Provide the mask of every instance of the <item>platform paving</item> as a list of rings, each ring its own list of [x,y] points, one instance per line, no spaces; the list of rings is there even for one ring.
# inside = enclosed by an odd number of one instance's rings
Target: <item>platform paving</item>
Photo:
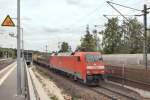
[[[16,64],[12,65],[12,68],[9,68],[11,69],[7,71],[11,72],[9,74],[6,72],[7,73],[3,76],[1,77],[6,77],[4,80],[0,85],[0,100],[24,100],[24,96],[18,96],[16,95],[17,91],[17,84],[16,86],[17,83],[16,78],[17,80],[16,76],[16,72],[17,68],[16,69]],[[0,79],[1,81],[2,79],[3,78]]]

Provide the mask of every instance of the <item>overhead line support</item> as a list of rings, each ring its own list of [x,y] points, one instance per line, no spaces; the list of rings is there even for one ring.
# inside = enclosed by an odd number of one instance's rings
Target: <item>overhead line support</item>
[[[115,10],[125,19],[128,21],[129,21],[122,13],[111,4],[111,2],[107,1],[108,4]]]
[[[144,11],[143,9],[144,17],[144,41],[145,39],[144,44],[144,57],[143,55],[144,58],[146,70],[147,70],[147,16],[148,12],[147,11],[147,6],[148,5],[144,4]]]
[[[141,10],[130,7],[119,4],[109,1],[105,1],[110,4],[110,3],[113,4],[127,8],[138,11],[143,11]]]

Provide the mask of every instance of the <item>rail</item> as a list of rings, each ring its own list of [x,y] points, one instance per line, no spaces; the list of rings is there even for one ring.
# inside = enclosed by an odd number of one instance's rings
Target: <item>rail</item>
[[[108,77],[116,78],[126,81],[128,81],[141,85],[149,86],[150,88],[150,84],[139,81],[134,80],[126,78],[123,78],[119,76],[112,75],[108,75]]]
[[[130,96],[116,91],[103,86],[99,87],[102,88],[111,92],[122,96],[131,100],[138,100],[135,98]]]
[[[90,89],[93,91],[99,94],[101,94],[106,97],[113,100],[117,100],[117,98],[108,94],[104,93],[103,91],[99,91],[96,89]]]
[[[107,76],[108,80],[115,81],[116,83],[116,81],[120,83],[122,86],[126,85],[141,89],[146,90],[148,90],[149,92],[150,88],[150,82],[149,78],[150,74],[150,70],[141,69],[137,68],[127,68],[123,66],[124,67],[118,66],[114,67],[110,66],[111,67],[107,67],[106,71],[108,72]]]
[[[126,98],[128,100],[137,100],[137,98],[135,97],[129,96],[128,94],[122,93],[113,89],[108,88],[104,86],[101,86],[99,87],[94,88],[96,87],[92,88],[91,89],[91,90],[99,94],[102,94],[103,96],[113,100],[117,100],[121,98]]]

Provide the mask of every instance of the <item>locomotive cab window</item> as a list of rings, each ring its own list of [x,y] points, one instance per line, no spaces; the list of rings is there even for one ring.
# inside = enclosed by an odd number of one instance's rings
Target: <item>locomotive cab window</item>
[[[86,61],[89,62],[95,62],[103,60],[101,55],[93,55],[90,54],[86,55]]]

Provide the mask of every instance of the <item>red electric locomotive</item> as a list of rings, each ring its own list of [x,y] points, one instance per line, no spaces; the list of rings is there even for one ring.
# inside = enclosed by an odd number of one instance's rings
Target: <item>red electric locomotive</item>
[[[104,64],[101,53],[97,52],[76,52],[71,55],[69,56],[61,56],[53,55],[55,56],[50,56],[49,60],[50,66],[50,68],[59,70],[64,72],[65,73],[69,74],[73,76],[75,80],[82,80],[84,83],[92,85],[98,85],[100,79],[103,79],[103,76],[105,72],[104,71]]]

